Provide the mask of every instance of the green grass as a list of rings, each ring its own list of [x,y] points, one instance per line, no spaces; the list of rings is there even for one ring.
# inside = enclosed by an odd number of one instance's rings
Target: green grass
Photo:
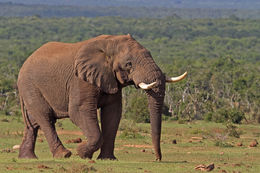
[[[85,139],[81,133],[74,133],[80,130],[68,120],[59,120],[57,126],[58,131],[63,133],[59,135],[65,146],[74,153],[69,159],[53,159],[49,150],[48,145],[42,133],[39,134],[36,146],[36,154],[39,159],[35,160],[17,159],[18,151],[7,152],[15,145],[21,143],[23,127],[23,122],[20,118],[0,115],[0,172],[74,172],[102,172],[138,173],[151,172],[155,173],[174,172],[200,172],[193,168],[200,164],[206,164],[215,163],[215,169],[211,172],[220,172],[225,169],[228,172],[260,172],[260,146],[252,148],[248,147],[253,139],[260,141],[260,125],[239,125],[238,129],[243,132],[239,139],[226,135],[226,126],[221,124],[213,123],[207,123],[203,121],[197,121],[186,124],[179,124],[176,122],[163,122],[162,136],[161,145],[163,157],[161,162],[154,162],[155,156],[151,147],[150,126],[149,124],[137,124],[133,125],[133,132],[139,133],[136,138],[120,136],[123,132],[124,127],[121,127],[122,131],[118,132],[116,143],[115,154],[119,161],[101,161],[96,159],[98,152],[94,153],[94,163],[79,158],[76,154],[76,150],[77,144],[65,144],[68,139],[80,138]],[[227,147],[224,145],[216,145],[216,143],[222,143],[231,145],[234,147]],[[240,147],[236,146],[237,142],[242,142],[244,146]],[[177,144],[172,144],[172,139],[176,139]],[[128,123],[124,121],[123,125]],[[41,143],[39,139],[43,140]]]

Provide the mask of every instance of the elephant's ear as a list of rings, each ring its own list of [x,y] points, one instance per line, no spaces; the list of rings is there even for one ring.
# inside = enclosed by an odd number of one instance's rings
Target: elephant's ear
[[[112,69],[112,59],[108,56],[106,54],[103,48],[104,46],[102,42],[98,41],[93,41],[95,42],[92,42],[82,46],[79,50],[75,58],[75,61],[74,68],[76,76],[98,87],[103,91],[107,93],[112,94],[116,93],[118,90],[118,86],[116,78],[114,73]]]

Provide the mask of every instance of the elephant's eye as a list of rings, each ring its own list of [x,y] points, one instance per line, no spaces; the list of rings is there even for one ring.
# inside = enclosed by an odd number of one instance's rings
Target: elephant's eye
[[[125,68],[130,69],[132,68],[132,63],[131,62],[127,62],[125,66]]]

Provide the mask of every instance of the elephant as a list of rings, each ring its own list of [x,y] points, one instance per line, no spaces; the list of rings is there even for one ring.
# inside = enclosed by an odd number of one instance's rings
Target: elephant
[[[121,117],[122,109],[122,88],[132,84],[137,88],[144,89],[147,95],[150,115],[152,141],[156,157],[156,160],[160,161],[162,157],[160,145],[161,129],[161,119],[162,109],[165,93],[165,82],[176,82],[185,78],[187,72],[180,76],[169,78],[162,72],[153,59],[151,53],[139,43],[129,34],[125,35],[101,35],[91,39],[75,43],[49,42],[43,45],[30,55],[21,68],[19,73],[17,82],[19,93],[22,114],[25,122],[24,134],[19,151],[19,158],[37,158],[34,152],[38,129],[42,130],[54,158],[68,158],[73,153],[64,147],[57,134],[55,127],[56,119],[69,118],[74,124],[80,128],[87,139],[87,142],[83,142],[78,145],[77,150],[78,155],[82,158],[92,159],[93,153],[100,149],[100,153],[96,159],[109,159],[113,160],[117,159],[114,154],[114,146],[116,135]],[[97,109],[101,108],[100,128],[97,116]]]

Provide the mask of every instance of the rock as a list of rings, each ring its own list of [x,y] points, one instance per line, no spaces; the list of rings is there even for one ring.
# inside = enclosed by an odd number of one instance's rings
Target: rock
[[[6,167],[7,170],[14,170],[14,168],[12,167]]]
[[[208,170],[206,171],[212,171],[215,167],[213,162],[212,164],[208,165],[206,169]]]
[[[189,143],[196,142],[202,143],[203,137],[191,137],[189,141],[188,140]]]
[[[17,152],[12,149],[6,148],[8,149],[5,149],[1,150],[1,153],[13,153]]]
[[[51,168],[45,165],[42,164],[37,166],[39,167],[37,168],[42,169],[49,169]]]
[[[91,161],[88,161],[88,163],[97,163],[93,160],[89,160]]]
[[[238,142],[237,145],[238,146],[243,146],[243,143],[242,142]]]
[[[70,140],[68,140],[64,143],[69,144],[73,142]]]
[[[72,142],[75,143],[81,143],[82,141],[82,139],[80,138],[75,138],[77,139],[72,139]]]
[[[19,149],[20,147],[20,145],[14,145],[13,148],[13,150]]]
[[[191,137],[192,140],[203,140],[203,138],[201,137]]]
[[[10,121],[6,119],[2,119],[1,122],[8,122]]]
[[[233,167],[241,167],[241,164],[237,163],[236,164],[232,164]]]
[[[172,139],[172,144],[177,144],[177,140],[175,138],[173,141]]]
[[[257,147],[258,143],[256,139],[254,139],[249,146],[252,147]]]
[[[199,165],[195,167],[196,170],[207,171],[208,171],[208,172],[213,170],[215,167],[213,162],[212,164],[211,164],[207,166],[203,164]]]
[[[37,140],[41,143],[45,142],[43,140],[43,139],[40,138]]]
[[[81,138],[77,138],[75,139],[71,139],[66,141],[67,144],[72,143],[81,143],[82,141],[82,139]]]

